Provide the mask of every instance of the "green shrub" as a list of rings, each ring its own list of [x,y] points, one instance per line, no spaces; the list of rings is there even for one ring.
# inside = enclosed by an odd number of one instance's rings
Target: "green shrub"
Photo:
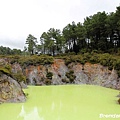
[[[47,72],[46,76],[48,79],[52,79],[53,73],[51,72]]]
[[[76,77],[74,74],[74,71],[72,70],[68,71],[70,72],[66,72],[66,77],[71,81],[69,82],[73,83]]]
[[[116,61],[114,62],[114,66],[115,70],[117,70],[118,77],[120,77],[120,58],[116,57]]]
[[[91,58],[90,56],[88,61],[93,64],[99,63],[99,56],[97,54],[93,54],[92,56],[91,54]]]
[[[119,97],[118,102],[120,105],[120,99]]]
[[[12,68],[11,67],[9,64],[7,64],[3,67],[9,71],[11,71]]]
[[[1,63],[0,64],[0,69],[1,75],[3,73],[7,75],[11,76],[11,66],[9,64],[5,64],[5,65]]]
[[[3,67],[0,67],[0,72],[5,73],[3,74],[11,75],[11,72]]]
[[[62,79],[62,82],[67,83],[71,82],[70,81],[69,79],[64,79],[66,78]]]
[[[71,59],[68,57],[66,57],[65,60],[65,64],[68,65],[71,63]]]
[[[119,71],[120,69],[120,59],[117,59],[115,63],[115,69]]]
[[[87,62],[86,58],[83,57],[85,56],[79,55],[71,55],[73,56],[68,56],[65,58],[64,58],[66,66],[67,65],[68,65],[73,62],[77,63],[76,62],[83,64],[85,64]]]
[[[85,48],[80,50],[80,54],[82,54],[87,53],[87,49]]]
[[[34,56],[22,57],[20,58],[19,63],[20,65],[25,66],[34,65],[34,66],[38,65],[51,64],[52,64],[54,60],[52,56],[46,56],[40,55],[42,56],[32,55]]]
[[[24,81],[22,82],[26,83],[26,77],[21,73],[13,73],[12,75],[15,80],[19,82],[20,82]]]
[[[12,64],[17,62],[18,63],[20,58],[22,57],[17,55],[16,55],[14,56],[8,56],[9,60],[10,58],[10,63]]]
[[[50,79],[46,79],[45,82],[46,85],[51,85],[51,83],[52,83]]]

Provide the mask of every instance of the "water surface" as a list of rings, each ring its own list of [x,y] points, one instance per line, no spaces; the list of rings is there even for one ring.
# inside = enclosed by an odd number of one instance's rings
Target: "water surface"
[[[29,93],[28,98],[26,103],[16,103],[18,104],[13,103],[1,104],[0,107],[0,120],[98,120],[102,119],[104,120],[108,120],[108,118],[101,118],[98,116],[102,113],[103,114],[120,114],[120,105],[117,104],[117,99],[119,99],[115,96],[118,95],[119,91],[98,86],[84,85],[70,85],[66,86],[36,86],[38,87],[33,86],[29,86],[29,88],[24,92]],[[109,118],[109,120],[115,119],[113,118]]]

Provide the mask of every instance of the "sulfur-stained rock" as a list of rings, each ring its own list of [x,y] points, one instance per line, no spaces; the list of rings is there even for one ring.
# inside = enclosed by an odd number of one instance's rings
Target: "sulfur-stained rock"
[[[64,60],[60,59],[55,59],[53,63],[54,64],[49,65],[45,65],[31,66],[27,66],[25,70],[25,73],[28,80],[28,84],[39,85],[45,85],[46,81],[46,76],[47,72],[49,72],[53,73],[52,79],[51,80],[51,84],[54,85],[70,84],[69,78],[67,78],[66,73],[70,71],[71,70],[75,71],[74,72],[75,77],[74,84],[88,84],[97,85],[110,88],[116,89],[120,89],[120,79],[118,77],[116,70],[109,70],[108,67],[105,67],[99,64],[96,64],[86,63],[83,65],[79,63],[72,63],[67,66],[65,64]]]
[[[26,97],[19,83],[12,78],[6,75],[2,75],[0,78],[0,103],[7,102],[25,102],[26,101]]]
[[[119,79],[116,70],[109,70],[108,67],[105,67],[99,64],[97,64],[85,63],[84,65],[76,62],[71,63],[68,65],[66,65],[64,60],[62,59],[54,59],[54,62],[51,64],[43,64],[45,65],[38,64],[34,66],[35,65],[29,65],[25,67],[25,68],[18,63],[11,64],[12,72],[15,73],[22,73],[27,79],[27,83],[33,85],[47,85],[45,84],[49,82],[48,81],[46,82],[47,77],[46,76],[47,72],[51,72],[53,74],[50,84],[55,85],[71,84],[69,79],[68,77],[67,79],[66,73],[67,73],[71,70],[73,70],[74,71],[75,79],[73,83],[72,84],[89,84],[102,86],[111,88],[116,89],[120,89],[120,77]],[[2,87],[3,85],[5,89],[6,87],[4,86],[13,85],[13,83],[7,83],[7,82],[0,86]],[[25,82],[22,82],[20,83],[23,88],[28,87],[23,83]],[[1,63],[2,63],[6,61],[4,59],[0,59]],[[9,89],[12,91],[13,89],[14,91],[14,87],[10,87]],[[7,89],[6,93],[7,92],[9,91],[10,90]]]

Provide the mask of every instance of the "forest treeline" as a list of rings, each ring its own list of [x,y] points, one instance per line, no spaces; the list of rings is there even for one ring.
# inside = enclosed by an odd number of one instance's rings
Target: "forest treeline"
[[[77,54],[80,53],[90,52],[95,51],[99,53],[119,53],[120,49],[120,6],[117,6],[115,12],[107,13],[104,10],[103,12],[99,12],[95,14],[85,18],[83,23],[76,23],[73,21],[72,23],[65,26],[62,31],[59,29],[51,28],[47,31],[42,33],[39,40],[37,40],[37,38],[31,34],[29,34],[26,40],[26,46],[23,51],[15,49],[11,50],[10,48],[1,46],[0,49],[0,54],[26,54],[24,53],[31,54],[49,54],[55,56],[53,55],[64,53],[73,52]]]
[[[50,28],[47,32],[43,32],[43,33],[40,37],[40,43],[42,43],[38,45],[37,43],[37,39],[33,36],[31,34],[27,37],[26,44],[28,44],[28,46],[27,50],[32,54],[37,51],[43,54],[51,54],[53,55],[62,53],[66,52],[75,52],[76,54],[80,52],[87,52],[95,50],[99,52],[116,52],[119,50],[120,46],[120,6],[118,7],[117,7],[116,11],[108,14],[109,13],[103,12],[99,12],[91,16],[87,17],[84,19],[84,23],[78,23],[76,24],[73,20],[72,24],[69,24],[62,29],[64,30],[60,31],[59,29]]]

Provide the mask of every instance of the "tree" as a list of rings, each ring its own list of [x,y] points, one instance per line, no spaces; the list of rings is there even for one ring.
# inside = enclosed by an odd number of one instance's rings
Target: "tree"
[[[46,54],[47,47],[46,42],[48,40],[48,36],[46,32],[43,32],[43,33],[40,38],[41,48],[41,52],[42,54]]]
[[[13,55],[21,55],[22,53],[23,52],[19,49],[14,49],[11,51]]]
[[[120,47],[120,6],[118,6],[116,11],[115,14],[115,18],[114,18],[116,25],[116,32],[118,36],[117,41],[117,47]]]
[[[28,52],[33,55],[35,51],[37,41],[37,37],[36,39],[33,35],[29,34],[26,40],[26,44],[28,44]]]
[[[47,32],[45,32],[41,35],[40,40],[41,44],[39,45],[37,45],[37,50],[44,54],[50,54],[52,55],[61,53],[66,50],[66,52],[75,52],[76,54],[81,51],[87,52],[86,51],[86,50],[89,52],[95,50],[99,52],[108,52],[116,50],[116,51],[119,50],[120,46],[120,5],[118,8],[117,6],[116,12],[108,13],[104,12],[106,11],[101,12],[97,12],[97,13],[91,16],[85,18],[83,24],[79,22],[79,23],[76,24],[73,20],[72,24],[69,24],[63,28],[62,33],[61,32],[59,29],[50,28]],[[36,38],[30,36],[30,35],[28,36],[26,44],[28,44],[28,51],[32,53],[33,54],[34,49],[36,46],[36,42],[34,41]],[[33,39],[32,40],[32,41],[29,40]]]
[[[75,31],[76,26],[75,22],[72,22],[72,26],[71,24],[69,24],[64,28],[63,29],[63,34],[66,40],[66,44],[68,44],[68,47],[69,51],[74,52],[75,52],[75,49],[77,45],[76,43],[77,37]]]
[[[0,55],[11,55],[12,54],[12,50],[8,47],[6,47],[0,46]]]
[[[75,22],[72,22],[72,24],[68,24],[63,30],[63,34],[66,40],[66,44],[68,45],[68,48],[70,52],[75,52],[77,54],[78,53],[80,49],[84,47],[85,39],[85,32],[84,34],[85,31],[83,25],[80,23],[79,22],[76,26]]]
[[[63,48],[65,42],[64,41],[64,37],[62,35],[60,30],[58,29],[50,28],[48,31],[43,33],[40,38],[40,41],[43,49],[42,50],[43,52],[42,53],[52,54],[54,57],[55,52],[57,54],[62,52],[62,48]]]
[[[54,41],[51,41],[50,37],[47,32],[45,32],[41,35],[40,40],[42,47],[42,53],[45,54],[51,54],[51,48],[53,43],[52,42]]]
[[[79,21],[79,23],[77,23],[75,30],[75,31],[77,38],[77,52],[78,52],[82,49],[86,48],[86,44],[85,39],[86,38],[85,35],[85,27],[83,25],[83,23],[82,25]]]
[[[86,37],[91,40],[92,48],[93,49],[100,50],[104,50],[108,49],[106,48],[107,36],[107,32],[106,34],[107,29],[106,24],[107,24],[106,19],[107,21],[107,14],[104,12],[97,12],[99,13],[92,15],[94,16],[87,17],[84,22],[84,24],[86,32]]]

